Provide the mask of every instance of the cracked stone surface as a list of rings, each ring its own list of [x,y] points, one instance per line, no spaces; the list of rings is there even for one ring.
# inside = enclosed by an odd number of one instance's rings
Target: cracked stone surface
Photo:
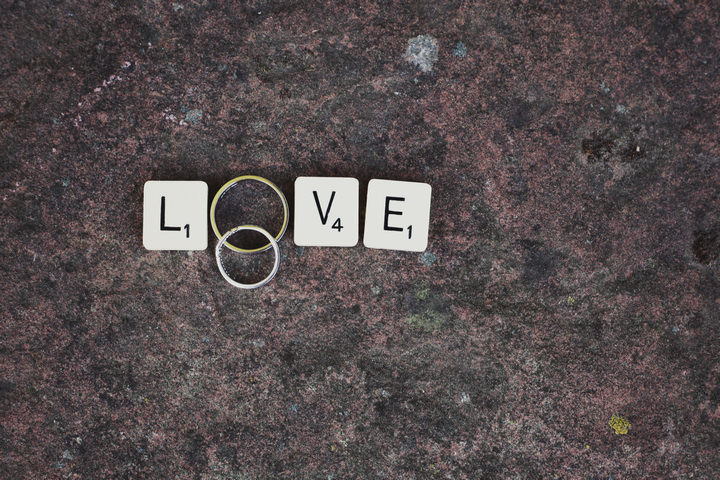
[[[720,478],[720,151],[718,132],[720,97],[720,5],[716,2],[596,2],[551,6],[537,2],[250,2],[243,5],[209,1],[89,2],[5,1],[0,18],[0,267],[0,478],[344,479],[675,478]],[[205,180],[212,196],[222,183],[240,174],[266,175],[292,197],[294,179],[301,175],[358,177],[363,193],[370,178],[424,181],[434,186],[428,254],[355,249],[295,248],[291,229],[280,244],[283,263],[270,286],[251,293],[230,288],[218,273],[211,248],[202,252],[146,252],[142,247],[142,190],[149,179]],[[431,72],[407,61],[408,41],[421,35],[436,42]],[[613,417],[628,420],[618,432],[609,425]],[[250,273],[267,266],[258,257]]]

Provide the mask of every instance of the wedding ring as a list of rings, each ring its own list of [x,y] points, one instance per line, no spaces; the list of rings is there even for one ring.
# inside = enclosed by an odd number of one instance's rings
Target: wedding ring
[[[262,177],[254,175],[243,175],[235,178],[224,184],[216,194],[211,204],[210,213],[210,219],[212,228],[217,238],[221,240],[224,236],[220,232],[217,225],[216,216],[216,210],[217,204],[224,194],[243,181],[253,180],[264,184],[270,187],[277,193],[281,200],[283,208],[283,221],[282,226],[278,234],[272,240],[278,243],[285,233],[289,222],[289,209],[287,199],[280,189],[272,182]],[[259,253],[267,250],[274,246],[272,242],[258,248],[252,249],[243,249],[226,241],[226,246],[233,251],[245,254]],[[246,225],[247,229],[253,229]],[[268,232],[261,228],[262,232]],[[276,256],[276,262],[279,257]],[[228,237],[226,232],[225,237]]]
[[[233,228],[224,234],[220,239],[215,250],[215,254],[218,267],[225,280],[235,287],[245,289],[255,289],[263,286],[270,282],[276,274],[279,268],[280,255],[277,240],[266,230],[261,227],[253,225],[242,225]],[[262,280],[256,283],[250,284],[243,283],[236,281],[230,277],[226,270],[221,257],[221,250],[224,245],[231,246],[227,241],[230,236],[237,232],[243,230],[250,230],[258,232],[265,236],[270,241],[269,246],[273,249],[275,257],[273,268],[269,275]]]

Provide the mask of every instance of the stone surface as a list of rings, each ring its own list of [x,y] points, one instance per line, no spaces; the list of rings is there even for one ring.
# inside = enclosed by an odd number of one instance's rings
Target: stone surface
[[[57,2],[5,1],[0,18],[0,219],[0,478],[171,478],[175,479],[516,478],[720,478],[720,287],[719,12],[718,2],[588,2],[551,6],[543,2],[356,2],[334,3],[281,2]],[[142,187],[148,179],[206,180],[212,194],[227,180],[243,173],[263,174],[280,185],[290,198],[296,176],[343,176],[428,182],[434,189],[429,248],[436,261],[418,261],[418,254],[365,249],[295,248],[290,231],[283,240],[281,271],[268,287],[251,293],[230,288],[218,273],[211,249],[201,252],[146,252],[142,246]],[[437,40],[437,60],[427,74],[405,59],[409,39],[426,34]],[[632,426],[621,436],[609,424],[615,414]],[[452,53],[459,41],[467,48],[463,58]]]

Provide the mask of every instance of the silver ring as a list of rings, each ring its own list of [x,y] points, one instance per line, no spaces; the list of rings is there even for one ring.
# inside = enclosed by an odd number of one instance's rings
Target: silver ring
[[[218,267],[222,275],[228,283],[238,288],[247,289],[255,289],[263,286],[270,282],[276,274],[279,268],[280,257],[278,244],[275,238],[266,230],[261,227],[253,225],[241,225],[234,228],[225,233],[219,241],[215,250],[215,254]],[[252,284],[247,284],[235,281],[230,277],[226,271],[220,255],[222,248],[227,242],[228,238],[235,233],[242,230],[250,230],[258,232],[264,235],[269,241],[275,255],[275,260],[272,270],[269,275],[259,282]]]

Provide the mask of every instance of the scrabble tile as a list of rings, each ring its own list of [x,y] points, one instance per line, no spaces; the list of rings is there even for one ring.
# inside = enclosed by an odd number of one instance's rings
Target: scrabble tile
[[[363,244],[369,248],[422,252],[427,248],[431,199],[431,185],[424,183],[373,179],[369,181]]]
[[[208,218],[208,185],[202,181],[147,181],[144,186],[143,233],[143,246],[149,250],[203,250],[207,248],[208,238],[207,230]]]
[[[359,183],[357,179],[344,177],[298,177],[295,182],[294,243],[299,246],[326,246],[351,247],[357,245],[359,234]]]

